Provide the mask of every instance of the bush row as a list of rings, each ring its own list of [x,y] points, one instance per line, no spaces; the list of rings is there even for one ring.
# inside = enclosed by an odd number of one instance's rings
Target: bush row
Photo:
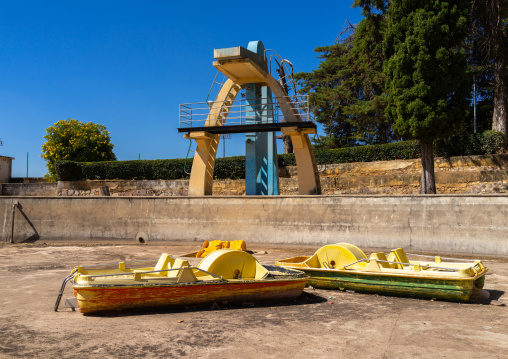
[[[150,160],[116,161],[88,162],[58,161],[56,164],[56,169],[58,180],[62,181],[85,180],[108,180],[112,179],[133,180],[148,180],[161,179],[168,180],[188,178],[192,164],[192,157],[186,160],[182,159]],[[236,156],[238,157],[220,158],[216,159],[214,171],[214,177],[217,179],[242,179],[245,175],[245,156]]]
[[[489,130],[479,134],[472,134],[455,136],[444,139],[438,139],[434,141],[434,155],[441,157],[475,155],[492,154],[506,146],[506,139],[503,133]]]
[[[421,157],[421,150],[419,141],[414,140],[386,144],[344,148],[325,150],[315,149],[314,153],[318,164],[329,164],[359,162],[366,162],[405,159],[412,159]],[[493,154],[498,150],[506,145],[506,140],[504,136],[501,132],[491,131],[486,131],[480,134],[459,135],[444,139],[436,139],[434,142],[434,156],[442,157]],[[291,166],[296,165],[295,159],[293,154],[279,155],[279,166]]]
[[[192,157],[187,160],[181,159],[122,161],[86,162],[59,161],[56,165],[56,169],[59,180],[65,181],[89,179],[94,180],[120,179],[127,180],[148,180],[161,179],[168,180],[189,178],[186,172],[190,172]],[[315,150],[315,154],[318,164],[328,164],[406,159],[417,158],[421,156],[419,141],[404,141],[395,143],[326,150],[320,149]],[[506,145],[506,141],[502,133],[491,131],[487,131],[481,134],[456,136],[446,139],[439,139],[434,142],[434,155],[444,157],[466,155],[478,155],[495,153],[498,149]],[[221,158],[216,159],[214,174],[214,179],[245,179],[245,156],[235,156],[235,157]],[[296,165],[294,154],[282,154],[277,157],[279,167]]]

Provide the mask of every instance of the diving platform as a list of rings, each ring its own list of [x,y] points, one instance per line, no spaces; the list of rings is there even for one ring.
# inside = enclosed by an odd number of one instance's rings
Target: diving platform
[[[321,191],[316,161],[308,135],[317,133],[316,125],[310,114],[309,97],[298,93],[293,77],[293,65],[287,60],[282,58],[273,50],[265,50],[261,41],[251,41],[247,48],[239,46],[220,49],[214,49],[214,59],[213,66],[225,77],[221,82],[217,82],[215,77],[206,102],[180,104],[178,132],[184,133],[184,138],[197,142],[189,182],[189,196],[211,195],[214,169],[218,145],[222,134],[245,133],[246,163],[246,195],[278,195],[278,177],[276,141],[275,132],[279,131],[291,138],[298,168],[299,193],[303,195],[321,194]],[[277,80],[270,74],[272,66],[268,66],[269,59],[276,63]],[[219,85],[215,100],[208,101],[215,85]]]
[[[265,123],[243,124],[232,125],[214,126],[186,127],[178,128],[178,133],[183,133],[200,132],[205,131],[211,134],[230,134],[256,132],[284,132],[285,129],[290,128],[296,128],[307,134],[316,134],[316,124],[311,121],[302,121],[300,122]]]
[[[206,131],[219,134],[228,133],[266,132],[279,131],[285,127],[311,128],[316,129],[316,123],[310,114],[309,101],[308,95],[285,96],[281,98],[270,97],[266,98],[259,98],[254,102],[245,98],[237,98],[226,101],[214,101],[180,104],[179,113],[179,123],[178,132],[182,133],[189,132],[202,131],[206,126]],[[285,109],[280,106],[280,101],[287,104]],[[224,127],[224,129],[217,128],[210,131],[210,127]]]

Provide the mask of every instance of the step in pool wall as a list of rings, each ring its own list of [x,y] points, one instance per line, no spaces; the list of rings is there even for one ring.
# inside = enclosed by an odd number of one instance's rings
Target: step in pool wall
[[[232,240],[241,239],[249,243],[263,243],[310,244],[318,246],[330,243],[349,242],[364,247],[389,249],[399,247],[409,250],[497,255],[508,255],[508,195],[410,195],[406,196],[350,195],[334,196],[292,196],[262,197],[258,196],[214,197],[0,197],[0,241],[10,241],[13,203],[17,202],[22,206],[14,211],[14,239],[16,243],[50,240],[87,240],[94,241],[118,239],[135,241],[140,234],[147,241],[176,241]]]

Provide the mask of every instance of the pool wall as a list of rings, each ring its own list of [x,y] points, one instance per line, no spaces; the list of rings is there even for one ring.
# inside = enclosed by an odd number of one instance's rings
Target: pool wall
[[[372,195],[338,195],[331,196],[264,196],[197,197],[0,197],[0,241],[8,242],[11,237],[13,212],[14,216],[14,242],[21,243],[50,240],[88,240],[97,242],[102,240],[181,241],[228,240],[242,239],[249,243],[277,243],[322,245],[330,243],[349,242],[362,247],[391,249],[400,246],[407,250],[499,255],[508,255],[508,195],[404,195],[394,196]],[[19,204],[18,208],[12,208],[15,203]]]

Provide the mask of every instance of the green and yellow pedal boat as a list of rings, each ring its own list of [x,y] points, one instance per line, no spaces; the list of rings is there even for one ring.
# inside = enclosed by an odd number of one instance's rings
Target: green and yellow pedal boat
[[[163,253],[154,267],[129,268],[125,262],[118,263],[114,269],[99,269],[95,267],[77,267],[64,279],[54,310],[57,311],[66,283],[71,282],[81,313],[89,313],[116,310],[198,305],[224,301],[239,302],[248,302],[285,300],[299,296],[305,287],[308,277],[301,271],[271,266],[262,266],[250,253],[229,249],[220,249],[212,252],[200,261],[199,266],[192,266],[186,260]]]
[[[482,262],[478,260],[467,262],[461,260],[445,262],[438,256],[429,261],[419,261],[409,260],[403,249],[399,248],[390,252],[388,256],[384,253],[372,253],[368,259],[362,250],[352,244],[340,243],[321,247],[311,256],[302,256],[280,260],[274,264],[282,267],[301,270],[311,277],[307,284],[315,288],[326,289],[342,289],[387,295],[445,299],[452,301],[468,301],[475,290],[482,289],[487,269]]]

